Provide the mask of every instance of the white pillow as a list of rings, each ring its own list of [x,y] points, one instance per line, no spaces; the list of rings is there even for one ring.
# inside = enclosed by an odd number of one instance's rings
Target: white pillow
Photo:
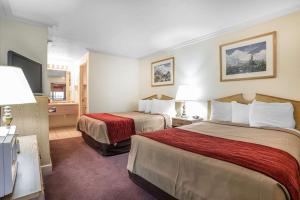
[[[295,122],[293,114],[294,110],[293,105],[290,103],[268,103],[256,101],[255,101],[251,104],[250,109],[250,114],[249,116],[250,126],[257,127],[270,127],[289,128],[295,128]]]
[[[232,107],[231,102],[224,102],[212,101],[211,104],[211,120],[222,121],[226,121],[231,122],[232,120]]]
[[[232,122],[235,123],[249,124],[249,113],[250,105],[238,103],[236,102],[232,102]]]
[[[152,102],[154,100],[146,100],[145,112],[144,110],[145,113],[150,113],[151,112]]]
[[[155,99],[152,101],[151,114],[167,114],[171,116],[175,116],[176,115],[175,104],[175,100],[159,100]]]
[[[147,104],[147,102],[150,100],[139,100],[138,109],[139,112],[145,112]]]

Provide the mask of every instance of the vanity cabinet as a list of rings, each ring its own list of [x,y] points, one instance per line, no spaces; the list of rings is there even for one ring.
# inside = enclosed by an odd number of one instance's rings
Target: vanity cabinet
[[[78,108],[79,107],[77,103],[50,103],[48,104],[49,116],[49,120],[50,128],[65,127],[72,126],[76,126],[76,125],[78,118],[79,113]]]

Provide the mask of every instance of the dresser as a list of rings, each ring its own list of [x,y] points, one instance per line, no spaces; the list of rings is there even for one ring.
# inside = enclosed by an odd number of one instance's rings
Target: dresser
[[[45,199],[44,195],[43,180],[40,166],[40,162],[37,138],[34,134],[30,136],[24,136],[18,137],[19,142],[20,146],[20,152],[17,156],[17,160],[18,164],[16,180],[13,192],[12,194],[4,197],[3,200],[43,200]]]

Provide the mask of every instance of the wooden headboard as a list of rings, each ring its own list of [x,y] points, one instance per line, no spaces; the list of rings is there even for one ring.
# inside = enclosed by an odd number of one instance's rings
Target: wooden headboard
[[[256,94],[255,99],[255,100],[263,102],[272,102],[277,103],[275,102],[281,103],[288,102],[292,103],[292,104],[294,108],[294,116],[296,124],[296,129],[299,130],[300,130],[300,101],[293,100],[289,99],[282,98],[266,95],[260,94]],[[235,95],[229,96],[216,99],[214,100],[222,102],[228,102],[235,101],[239,103],[246,104],[250,103],[253,101],[246,100],[243,96],[243,94],[237,94]],[[208,101],[208,119],[210,119],[211,111],[211,101]]]
[[[141,99],[143,100],[147,100],[158,99],[158,95],[154,95]]]
[[[142,99],[143,100],[150,100],[154,99],[165,100],[171,100],[175,98],[169,96],[163,95],[156,95],[156,94]]]

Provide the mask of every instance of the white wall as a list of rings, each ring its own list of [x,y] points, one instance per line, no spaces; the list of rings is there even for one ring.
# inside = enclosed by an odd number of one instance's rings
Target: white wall
[[[88,84],[89,108],[89,112],[122,112],[131,111],[137,109],[138,95],[139,89],[138,84],[139,84],[138,80],[139,70],[138,60],[129,58],[109,55],[96,52],[89,52],[88,59]]]
[[[42,64],[43,66],[43,90],[45,94],[48,94],[49,89],[47,86],[47,43],[48,31],[47,27],[34,25],[6,18],[1,18],[0,21],[0,65],[7,65],[7,52],[10,50],[14,51],[22,55]]]
[[[300,31],[300,11],[292,14],[272,20],[266,23],[259,24],[243,30],[231,33],[190,46],[179,49],[153,55],[140,60],[139,85],[139,96],[142,98],[154,94],[165,94],[175,97],[177,87],[181,84],[189,84],[196,85],[201,88],[201,96],[203,100],[221,97],[238,93],[245,93],[247,98],[252,98],[256,92],[275,96],[300,100],[300,39],[299,35]],[[277,30],[277,78],[256,80],[225,82],[220,82],[219,45],[229,42],[269,32]],[[175,56],[175,86],[151,87],[151,62],[171,56]]]
[[[78,104],[79,96],[78,92],[79,82],[79,65],[80,64],[77,63],[73,64],[70,71],[71,81],[70,89],[71,95],[70,93],[71,99],[71,101],[77,102]]]

